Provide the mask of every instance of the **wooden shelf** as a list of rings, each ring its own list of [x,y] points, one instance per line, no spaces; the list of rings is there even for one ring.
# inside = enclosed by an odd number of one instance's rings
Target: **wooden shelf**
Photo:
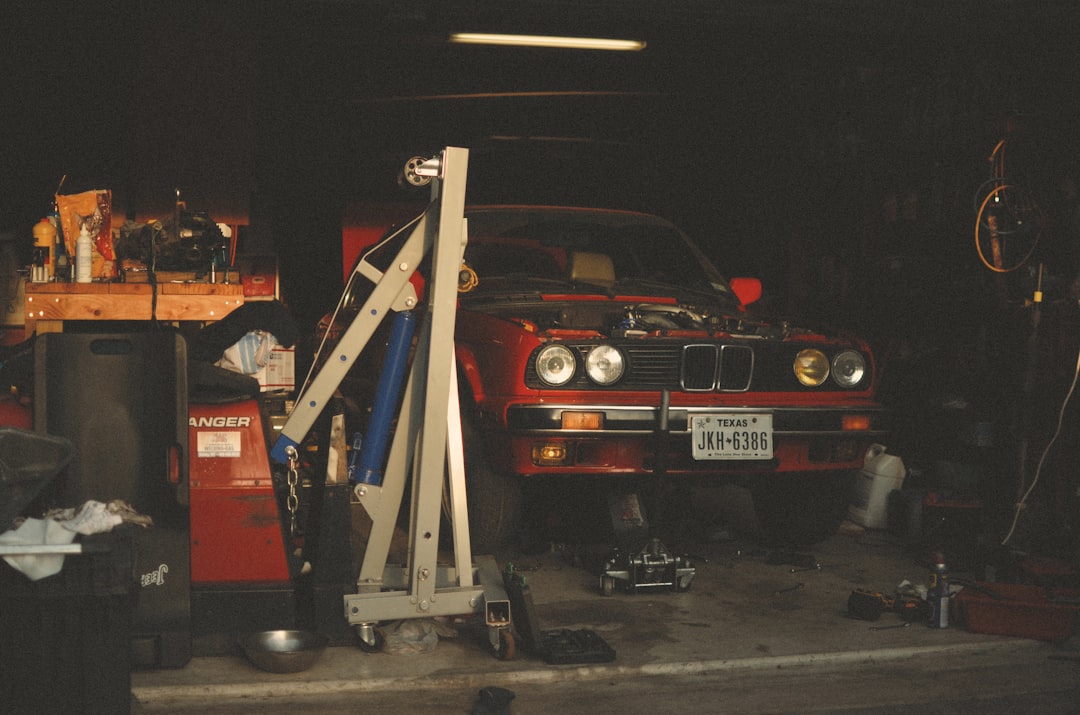
[[[146,283],[27,283],[25,294],[26,336],[38,332],[60,332],[64,321],[100,320],[105,321],[133,320],[186,321],[211,322],[222,318],[245,302],[241,283],[183,283],[158,283],[156,308],[154,302],[153,286]]]

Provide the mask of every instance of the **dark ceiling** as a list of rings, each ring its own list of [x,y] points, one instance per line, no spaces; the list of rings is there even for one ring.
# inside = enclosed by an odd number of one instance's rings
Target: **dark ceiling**
[[[508,154],[550,164],[559,153],[584,157],[579,165],[601,188],[632,171],[646,171],[646,182],[700,182],[716,171],[745,174],[790,158],[800,162],[872,145],[888,134],[900,134],[905,111],[978,112],[989,126],[964,130],[994,133],[1009,113],[1071,115],[1076,62],[1069,33],[1080,15],[1072,1],[992,0],[670,0],[407,2],[347,0],[277,0],[241,2],[18,0],[5,5],[9,75],[0,115],[11,139],[3,149],[19,181],[48,196],[64,173],[72,183],[108,180],[138,208],[160,201],[156,180],[194,186],[199,164],[244,151],[272,172],[278,151],[323,154],[326,162],[354,163],[339,180],[370,183],[378,172],[362,168],[378,156],[396,164],[400,156],[453,143],[467,145],[477,154]],[[611,53],[449,45],[446,36],[459,29],[622,37],[646,40],[642,53]],[[226,170],[224,183],[262,184]],[[952,94],[953,107],[933,106],[935,94]],[[214,210],[237,210],[205,195]],[[667,173],[650,171],[658,162],[669,165]],[[3,228],[13,219],[5,207]]]
[[[404,201],[394,178],[406,158],[451,144],[470,147],[470,199],[582,203],[647,209],[673,217],[736,270],[755,270],[781,287],[792,279],[775,260],[800,235],[828,254],[874,253],[880,207],[896,196],[921,196],[918,233],[953,247],[970,221],[970,194],[985,177],[987,155],[1010,121],[1019,118],[1037,130],[1057,162],[1071,166],[1080,64],[1072,37],[1080,12],[1074,0],[771,0],[417,1],[295,0],[192,2],[177,0],[15,0],[1,10],[7,78],[0,101],[3,128],[0,229],[21,236],[45,209],[60,177],[67,176],[66,191],[110,187],[126,213],[144,218],[168,207],[178,187],[192,204],[223,218],[250,222],[256,235],[287,255],[298,274],[333,261],[345,205]],[[449,45],[447,33],[466,29],[645,39],[642,53],[610,53]]]

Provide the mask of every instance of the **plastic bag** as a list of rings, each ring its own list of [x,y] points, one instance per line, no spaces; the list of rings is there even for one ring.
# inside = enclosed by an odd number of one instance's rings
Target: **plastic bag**
[[[112,233],[112,196],[110,190],[99,189],[70,195],[55,194],[55,199],[60,218],[66,251],[71,257],[76,254],[76,241],[79,234],[81,217],[98,215],[100,222],[97,232],[93,235],[94,249],[92,277],[110,280],[116,276],[115,257]]]
[[[436,619],[407,619],[392,623],[384,629],[385,640],[383,651],[390,654],[401,655],[414,655],[433,651],[437,645],[440,636],[447,637],[454,637],[458,634],[451,625]]]

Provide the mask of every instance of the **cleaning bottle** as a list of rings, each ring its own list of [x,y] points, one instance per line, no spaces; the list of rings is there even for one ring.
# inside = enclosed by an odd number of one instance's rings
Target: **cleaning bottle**
[[[76,274],[76,282],[81,283],[90,283],[92,280],[92,259],[93,253],[91,236],[85,223],[81,228],[76,244],[75,268]]]
[[[947,628],[949,624],[949,611],[950,595],[949,578],[943,554],[934,553],[927,597],[930,608],[930,628]]]

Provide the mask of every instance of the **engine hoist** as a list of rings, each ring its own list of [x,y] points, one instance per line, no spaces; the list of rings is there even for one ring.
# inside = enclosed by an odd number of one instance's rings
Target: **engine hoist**
[[[500,571],[492,557],[474,557],[471,553],[454,341],[458,278],[468,234],[464,216],[468,149],[447,146],[436,158],[409,161],[404,171],[410,184],[431,186],[431,200],[423,214],[404,228],[410,231],[386,269],[380,271],[365,254],[357,263],[348,283],[370,282],[370,293],[315,374],[306,381],[270,453],[273,461],[288,464],[383,320],[392,319],[391,336],[359,459],[350,470],[351,499],[365,510],[373,522],[353,594],[344,595],[344,615],[359,637],[362,647],[379,649],[378,622],[482,613],[495,654],[507,658],[513,651],[510,606]],[[403,567],[388,564],[392,538],[407,483],[412,483],[407,560]],[[440,565],[438,555],[444,484],[448,495],[448,517],[453,539],[453,565]],[[432,269],[425,285],[424,320],[414,321],[414,311],[421,303],[411,278],[428,255]],[[405,390],[398,408],[402,380]]]

